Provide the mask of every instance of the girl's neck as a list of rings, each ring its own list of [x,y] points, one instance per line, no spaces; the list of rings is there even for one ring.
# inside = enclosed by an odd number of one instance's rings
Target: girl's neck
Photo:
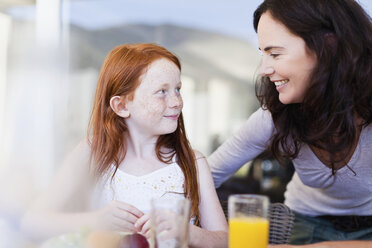
[[[128,174],[139,176],[145,175],[154,171],[162,168],[169,165],[159,160],[156,154],[156,143],[158,137],[146,138],[141,135],[133,135],[129,132],[126,140],[127,148],[126,153],[124,159],[119,166],[120,170]]]
[[[137,135],[134,134],[129,132],[128,135],[126,142],[127,142],[127,155],[131,156],[132,157],[137,157],[138,159],[151,157],[156,156],[155,152],[156,144],[158,137],[146,137],[142,135],[141,134]]]

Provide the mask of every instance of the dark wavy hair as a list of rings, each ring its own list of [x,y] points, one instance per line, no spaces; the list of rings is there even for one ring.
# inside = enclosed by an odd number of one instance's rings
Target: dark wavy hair
[[[302,103],[285,105],[280,102],[275,86],[268,77],[260,77],[256,83],[256,94],[262,106],[271,112],[277,133],[272,137],[270,149],[276,158],[296,158],[303,143],[327,151],[330,156],[330,164],[333,175],[336,170],[334,163],[343,161],[352,150],[358,135],[358,130],[372,122],[372,29],[371,18],[355,0],[266,0],[254,11],[254,27],[257,33],[258,22],[263,13],[268,12],[277,20],[286,26],[290,32],[300,37],[305,41],[307,47],[317,55],[317,65],[310,77],[310,85]],[[361,125],[357,125],[356,115],[363,120]],[[336,160],[335,154],[345,154]]]

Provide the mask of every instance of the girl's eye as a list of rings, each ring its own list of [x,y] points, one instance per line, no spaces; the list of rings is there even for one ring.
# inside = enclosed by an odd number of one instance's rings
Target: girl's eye
[[[270,56],[272,56],[274,58],[278,57],[280,55],[278,54],[270,54]]]
[[[159,90],[157,93],[160,94],[165,94],[166,92],[166,90],[164,89]]]
[[[181,87],[177,87],[176,89],[176,93],[177,91],[178,93],[181,91]]]

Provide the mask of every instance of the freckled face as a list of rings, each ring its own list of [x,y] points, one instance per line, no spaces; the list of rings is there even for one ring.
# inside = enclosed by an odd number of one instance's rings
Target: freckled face
[[[302,102],[309,86],[309,78],[314,69],[317,64],[316,54],[308,49],[304,40],[300,37],[293,34],[280,22],[273,18],[269,12],[265,12],[261,17],[259,21],[257,30],[259,47],[263,54],[260,69],[261,76],[269,77],[271,82],[275,83],[277,91],[279,92],[279,99],[283,104],[298,103]]]
[[[141,134],[156,135],[161,135],[171,133],[176,130],[179,116],[182,110],[183,104],[182,98],[180,92],[181,86],[180,71],[176,65],[169,60],[163,58],[153,62],[140,78],[140,84],[134,94],[133,100],[128,102],[127,105],[130,115],[126,120],[129,130],[137,129]]]

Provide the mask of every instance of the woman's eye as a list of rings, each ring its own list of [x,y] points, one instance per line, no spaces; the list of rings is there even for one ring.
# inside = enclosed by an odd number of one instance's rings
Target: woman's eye
[[[181,87],[177,87],[176,89],[176,93],[177,91],[178,93],[181,91]]]
[[[166,92],[166,90],[164,89],[162,89],[157,92],[157,93],[161,94],[165,94]]]
[[[272,56],[274,58],[278,57],[280,55],[278,54],[270,54],[270,56]]]

